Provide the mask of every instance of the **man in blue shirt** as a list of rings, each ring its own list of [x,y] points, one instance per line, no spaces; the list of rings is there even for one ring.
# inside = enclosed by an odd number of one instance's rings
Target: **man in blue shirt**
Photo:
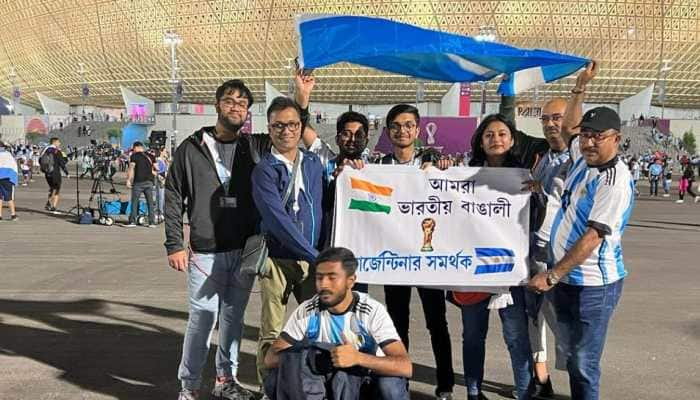
[[[318,254],[317,248],[321,230],[322,219],[323,169],[319,159],[315,154],[298,148],[302,132],[301,109],[292,99],[279,97],[273,100],[267,111],[269,137],[273,146],[269,154],[264,155],[252,173],[252,197],[262,220],[262,230],[267,233],[269,254],[265,272],[259,277],[262,297],[261,324],[259,335],[257,360],[258,378],[261,384],[266,372],[263,361],[268,348],[279,334],[284,322],[288,298],[293,292],[298,303],[309,299],[314,293],[313,271],[309,267]],[[283,203],[288,187],[291,191],[287,201]]]

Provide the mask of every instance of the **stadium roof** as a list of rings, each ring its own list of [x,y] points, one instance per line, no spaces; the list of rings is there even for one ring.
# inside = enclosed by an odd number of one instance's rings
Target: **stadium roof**
[[[284,91],[288,83],[290,61],[296,54],[295,15],[303,13],[355,14],[386,17],[434,29],[470,35],[495,33],[498,41],[522,47],[545,48],[596,59],[601,62],[602,71],[588,90],[588,100],[592,102],[617,102],[656,82],[666,73],[666,106],[700,108],[700,47],[699,0],[462,1],[294,0],[52,0],[0,0],[0,95],[11,97],[13,82],[22,90],[22,102],[38,106],[36,91],[73,104],[80,104],[83,79],[78,71],[80,62],[84,64],[84,77],[90,88],[89,105],[122,106],[120,85],[158,101],[170,101],[170,51],[164,44],[164,32],[176,31],[184,40],[178,48],[180,75],[184,83],[184,102],[212,103],[215,89],[225,78],[240,77],[249,84],[258,98],[262,100],[265,79]],[[319,101],[365,104],[415,101],[416,80],[345,64],[317,70],[318,83],[313,99]],[[537,89],[538,98],[568,94],[575,80],[569,78]],[[447,84],[430,82],[426,84],[426,101],[438,101],[448,88]],[[487,85],[489,100],[495,100],[496,82]],[[521,96],[533,99],[535,92],[531,91]],[[665,64],[671,69],[663,73]]]

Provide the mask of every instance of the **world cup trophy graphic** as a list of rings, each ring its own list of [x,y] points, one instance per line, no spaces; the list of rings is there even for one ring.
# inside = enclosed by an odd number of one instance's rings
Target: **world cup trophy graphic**
[[[436,223],[434,219],[430,218],[426,218],[422,221],[421,226],[423,233],[423,245],[421,249],[422,252],[432,252],[433,250],[432,244],[433,234],[435,229]]]

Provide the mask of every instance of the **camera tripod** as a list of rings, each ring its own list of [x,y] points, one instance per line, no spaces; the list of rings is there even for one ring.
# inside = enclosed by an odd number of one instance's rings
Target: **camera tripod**
[[[67,214],[76,216],[79,219],[81,215],[84,211],[80,203],[80,188],[79,163],[76,163],[75,168],[76,192],[76,204],[72,208],[67,211]]]
[[[106,178],[103,170],[99,170],[93,181],[91,189],[91,195],[89,199],[90,206],[97,194],[97,219],[100,224],[110,226],[115,222],[113,218],[103,214],[105,209],[104,204],[103,194],[107,193],[103,189],[103,181],[107,181],[111,187],[108,193],[115,194],[119,193],[116,189],[112,180],[113,179]]]

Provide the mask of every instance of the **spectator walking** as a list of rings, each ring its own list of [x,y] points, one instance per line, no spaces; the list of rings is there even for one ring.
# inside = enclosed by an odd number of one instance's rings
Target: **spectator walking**
[[[18,182],[18,178],[17,163],[14,157],[10,151],[10,146],[0,141],[0,220],[2,220],[2,216],[3,202],[7,202],[11,221],[16,221],[18,218],[16,214],[15,203],[15,188]]]
[[[61,143],[58,138],[54,137],[50,139],[49,145],[44,151],[39,159],[40,169],[45,176],[49,189],[48,199],[44,209],[55,214],[59,213],[57,208],[60,198],[60,192],[62,184],[62,176],[61,172],[64,172],[66,176],[70,176],[66,167],[67,160],[61,149]]]

